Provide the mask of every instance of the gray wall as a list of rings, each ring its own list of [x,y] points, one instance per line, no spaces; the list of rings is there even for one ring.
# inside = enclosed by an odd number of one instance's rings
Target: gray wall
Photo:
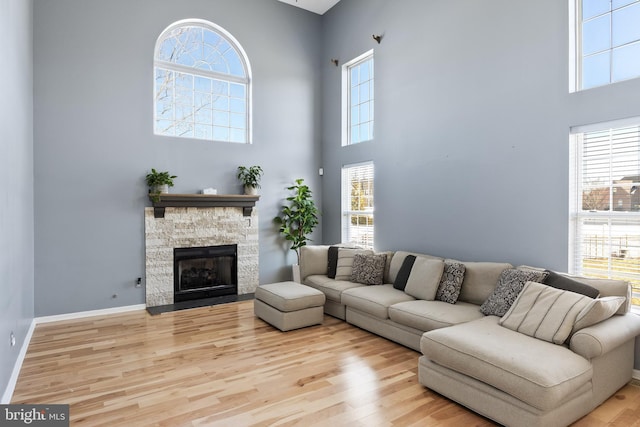
[[[144,207],[149,205],[143,177],[153,167],[178,175],[173,193],[192,193],[207,187],[216,187],[219,194],[239,194],[243,191],[234,174],[238,165],[261,165],[265,171],[258,208],[260,217],[260,282],[264,283],[287,278],[296,255],[286,250],[271,221],[287,194],[285,187],[301,176],[320,194],[320,180],[317,174],[320,156],[321,81],[319,72],[321,17],[273,0],[135,0],[36,0],[34,16],[35,75],[34,80],[35,102],[35,314],[41,316],[144,303],[144,290],[133,287],[137,277],[144,277]],[[203,18],[222,26],[238,40],[250,58],[253,74],[253,145],[245,145],[153,136],[153,47],[158,36],[169,24],[184,18]]]
[[[0,245],[0,332],[0,391],[6,390],[14,366],[33,317],[34,283],[33,265],[34,261],[34,248],[33,225],[34,218],[33,195],[33,91],[32,87],[33,67],[33,42],[32,38],[33,24],[33,2],[29,0],[0,0],[0,47],[3,57],[0,73],[0,158]],[[12,331],[16,337],[16,345],[11,347],[9,338]],[[10,396],[3,396],[3,404]]]
[[[326,14],[323,21],[323,168],[323,237],[326,242],[340,241],[340,168],[345,164],[369,160],[375,163],[375,240],[377,250],[412,250],[465,260],[508,261],[516,265],[525,263],[564,271],[568,270],[568,198],[569,130],[572,126],[640,115],[640,78],[578,93],[568,93],[568,9],[566,1],[542,0],[533,2],[504,0],[477,1],[463,0],[343,0]],[[346,147],[340,147],[340,69],[328,63],[330,58],[340,58],[341,64],[375,47],[375,142]],[[380,46],[372,40],[371,34],[384,34]],[[640,357],[636,356],[636,367],[640,367]]]

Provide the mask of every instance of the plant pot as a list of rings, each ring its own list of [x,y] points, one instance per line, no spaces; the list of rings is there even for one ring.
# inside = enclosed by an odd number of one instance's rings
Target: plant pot
[[[293,282],[300,283],[301,283],[300,265],[298,264],[293,264],[292,266]]]
[[[151,188],[151,193],[169,194],[169,188],[168,184],[164,184],[162,185],[157,185]]]
[[[247,195],[256,195],[258,194],[257,189],[256,187],[250,186],[244,186],[244,194]]]

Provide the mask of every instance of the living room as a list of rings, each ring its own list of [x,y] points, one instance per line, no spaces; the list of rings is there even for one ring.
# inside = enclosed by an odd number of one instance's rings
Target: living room
[[[532,2],[489,1],[342,0],[321,16],[274,0],[218,0],[158,1],[2,0],[1,32],[8,58],[2,72],[2,179],[6,184],[0,192],[3,309],[0,315],[0,333],[7,347],[0,352],[0,386],[5,391],[34,318],[139,306],[145,302],[144,287],[137,287],[137,277],[145,278],[144,208],[150,206],[144,176],[153,167],[177,175],[173,193],[195,193],[212,186],[221,194],[240,194],[242,189],[234,174],[238,165],[260,165],[264,170],[258,205],[260,284],[288,279],[295,255],[286,249],[273,222],[293,180],[303,177],[313,191],[322,215],[312,243],[332,243],[342,241],[341,168],[371,161],[375,167],[375,249],[380,250],[410,250],[464,260],[500,261],[566,271],[570,270],[570,134],[573,128],[640,116],[638,77],[575,92],[571,87],[571,10],[567,1],[547,0]],[[206,20],[228,31],[243,47],[252,68],[252,144],[240,144],[171,137],[153,134],[154,46],[161,33],[175,21],[194,18]],[[375,136],[372,141],[342,146],[342,65],[373,49],[375,58]],[[640,344],[636,341],[635,370],[640,369]]]

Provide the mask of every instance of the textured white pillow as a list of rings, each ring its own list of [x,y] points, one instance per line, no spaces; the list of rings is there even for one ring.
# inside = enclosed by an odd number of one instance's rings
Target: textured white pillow
[[[370,250],[353,249],[345,248],[339,248],[338,253],[338,257],[335,280],[343,280],[350,281],[352,276],[352,272],[353,262],[355,254],[371,255],[374,252]]]
[[[442,260],[417,257],[411,269],[404,291],[407,294],[412,296],[417,299],[433,301],[435,298],[444,269],[444,261]]]
[[[498,321],[501,325],[510,329],[539,339],[557,344],[563,344],[569,336],[579,315],[596,300],[576,293],[561,290],[538,283],[529,281],[525,285],[518,297],[506,314]]]

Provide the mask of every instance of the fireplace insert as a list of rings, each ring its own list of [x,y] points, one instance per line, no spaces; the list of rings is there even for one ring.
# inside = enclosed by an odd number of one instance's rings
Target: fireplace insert
[[[202,247],[174,248],[174,302],[193,300],[229,295],[237,295],[237,244]]]

